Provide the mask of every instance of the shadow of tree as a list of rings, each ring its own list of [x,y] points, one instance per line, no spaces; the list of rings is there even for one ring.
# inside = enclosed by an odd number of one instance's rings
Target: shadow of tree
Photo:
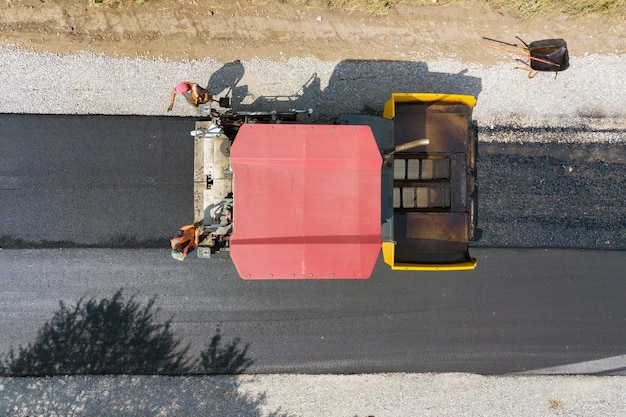
[[[172,318],[162,322],[156,321],[155,297],[143,306],[132,297],[126,301],[121,288],[109,299],[80,299],[74,307],[69,307],[60,301],[60,307],[38,332],[35,342],[9,352],[0,363],[0,398],[0,415],[10,415],[17,410],[23,415],[37,414],[75,416],[88,415],[222,415],[259,416],[267,398],[264,393],[254,395],[240,391],[238,379],[234,375],[242,372],[254,362],[248,356],[248,344],[242,350],[239,337],[225,343],[219,326],[207,346],[200,353],[200,358],[189,358],[189,346],[182,347],[180,339],[176,338],[171,328]],[[265,415],[278,417],[287,415],[278,410],[273,412],[264,410]],[[209,378],[196,374],[216,375]]]
[[[240,341],[239,337],[234,339],[223,347],[221,345],[222,335],[219,326],[210,343],[200,354],[200,368],[203,373],[208,374],[237,374],[242,372],[255,362],[247,357],[249,345],[247,345],[242,349],[239,348]]]
[[[60,307],[38,332],[36,340],[25,347],[20,346],[17,350],[11,349],[0,364],[0,370],[3,375],[29,376],[122,374],[145,375],[229,374],[241,373],[254,362],[247,357],[248,346],[239,349],[240,339],[236,338],[224,345],[219,327],[206,348],[200,354],[200,360],[188,357],[189,346],[182,347],[180,339],[176,338],[171,328],[173,317],[161,323],[155,319],[159,309],[155,308],[155,298],[150,299],[144,307],[132,297],[125,301],[122,288],[109,299],[80,299],[74,307],[69,307],[60,301]]]
[[[212,377],[190,376],[169,377],[165,376],[102,376],[75,376],[40,378],[25,377],[19,378],[0,378],[0,415],[40,415],[73,417],[78,416],[120,416],[127,415],[150,416],[226,416],[257,417],[261,415],[269,417],[285,417],[289,414],[280,410],[267,410],[267,397],[265,393],[250,393],[240,388],[238,377],[221,375]]]

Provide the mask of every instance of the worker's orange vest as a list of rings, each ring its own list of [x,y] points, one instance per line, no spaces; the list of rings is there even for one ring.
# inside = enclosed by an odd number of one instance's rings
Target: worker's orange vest
[[[197,233],[197,227],[194,225],[187,225],[182,227],[170,241],[172,249],[182,253],[186,254],[191,251],[198,247],[199,239],[199,233]]]

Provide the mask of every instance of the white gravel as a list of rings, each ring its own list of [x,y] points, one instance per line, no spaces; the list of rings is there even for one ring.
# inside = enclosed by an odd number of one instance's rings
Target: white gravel
[[[571,67],[555,76],[544,72],[531,80],[510,61],[491,67],[448,60],[429,63],[376,61],[328,62],[310,58],[294,58],[279,62],[256,59],[226,64],[210,59],[186,62],[139,58],[112,58],[89,53],[70,55],[44,54],[0,47],[0,113],[144,115],[165,115],[172,87],[186,79],[209,86],[214,95],[226,92],[229,85],[234,83],[234,103],[280,108],[291,107],[314,108],[318,120],[343,112],[380,111],[390,92],[425,91],[476,95],[479,100],[473,118],[484,128],[519,126],[542,127],[584,127],[615,132],[626,128],[626,56],[587,56],[570,58]],[[120,377],[0,378],[0,414],[19,416],[147,415],[332,416],[626,416],[626,377],[482,376],[459,374],[380,374],[376,375],[265,375],[237,377],[178,378],[164,377]],[[172,116],[194,116],[196,111],[178,98]],[[612,135],[612,141],[626,141],[623,132]],[[582,135],[580,141],[603,139],[592,135]]]
[[[190,80],[209,87],[214,96],[228,92],[227,87],[234,85],[233,102],[269,110],[294,107],[314,108],[316,120],[323,120],[342,112],[380,111],[391,92],[426,92],[468,94],[479,97],[473,117],[483,127],[510,126],[567,126],[620,129],[626,128],[626,56],[604,56],[592,55],[570,58],[570,68],[560,73],[541,73],[529,80],[525,72],[515,69],[515,60],[505,61],[493,67],[443,60],[430,63],[403,61],[355,61],[329,62],[311,58],[291,58],[280,62],[257,59],[225,64],[209,58],[195,61],[174,62],[161,59],[129,58],[112,58],[91,53],[59,55],[0,48],[0,113],[165,115],[171,91],[180,81]],[[195,110],[178,98],[171,116],[195,116]]]
[[[0,414],[10,416],[138,416],[224,416],[255,417],[259,416],[338,417],[400,417],[429,416],[438,417],[503,416],[509,417],[548,416],[591,416],[614,417],[624,416],[626,408],[626,379],[611,377],[496,377],[465,374],[379,374],[375,375],[280,375],[193,377],[140,377],[120,376],[33,378],[0,378]]]

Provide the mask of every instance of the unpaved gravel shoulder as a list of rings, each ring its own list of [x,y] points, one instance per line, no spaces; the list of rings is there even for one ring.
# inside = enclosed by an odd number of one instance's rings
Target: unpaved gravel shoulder
[[[0,413],[17,416],[38,415],[59,416],[114,415],[204,416],[208,415],[267,416],[350,416],[403,417],[422,416],[445,417],[497,415],[519,417],[552,415],[563,416],[621,416],[626,406],[626,379],[613,377],[497,377],[462,374],[377,374],[373,375],[281,375],[190,377],[117,377],[111,376],[32,378],[0,378]]]
[[[93,53],[63,54],[42,53],[0,48],[0,60],[3,69],[0,73],[0,113],[176,115],[181,116],[197,116],[195,110],[179,99],[171,113],[165,112],[171,91],[181,80],[193,80],[208,87],[215,96],[230,95],[237,109],[282,110],[292,108],[314,108],[313,121],[324,121],[340,113],[353,112],[380,113],[391,92],[427,92],[475,95],[479,99],[473,115],[480,127],[557,126],[619,131],[626,126],[626,109],[623,104],[626,91],[626,55],[571,57],[571,67],[557,74],[543,72],[531,79],[512,62],[502,62],[496,65],[467,64],[449,59],[428,62],[416,61],[354,60],[326,61],[315,58],[291,58],[278,61],[255,58],[224,63],[210,58],[190,61],[138,58],[113,58]],[[623,140],[623,133],[616,139]]]
[[[572,17],[556,13],[544,13],[530,20],[487,7],[481,0],[462,0],[438,6],[402,2],[372,11],[326,9],[317,1],[272,2],[256,0],[252,3],[216,0],[209,6],[186,0],[151,0],[143,4],[128,2],[81,3],[70,0],[43,2],[39,0],[14,0],[0,3],[0,28],[4,32],[0,48],[0,113],[103,114],[164,115],[171,90],[181,80],[191,80],[207,86],[214,95],[230,93],[237,108],[276,109],[293,107],[314,108],[314,119],[322,121],[343,112],[379,113],[391,92],[427,92],[474,95],[479,99],[473,116],[481,126],[574,126],[592,130],[624,129],[626,115],[622,100],[626,94],[626,27],[623,16],[606,17],[591,15]],[[527,41],[559,37],[568,41],[571,67],[555,76],[545,72],[530,80],[518,67],[517,55],[481,46],[481,35],[519,44],[516,35]],[[195,111],[179,101],[171,115],[194,116]]]

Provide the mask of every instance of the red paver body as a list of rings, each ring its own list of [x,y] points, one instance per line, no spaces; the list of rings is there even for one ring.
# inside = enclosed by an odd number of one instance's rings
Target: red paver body
[[[381,155],[369,126],[265,124],[245,124],[241,128],[231,148],[231,162],[235,205],[233,233],[231,239],[231,256],[241,277],[245,279],[282,279],[305,278],[310,279],[369,278],[381,249]]]

